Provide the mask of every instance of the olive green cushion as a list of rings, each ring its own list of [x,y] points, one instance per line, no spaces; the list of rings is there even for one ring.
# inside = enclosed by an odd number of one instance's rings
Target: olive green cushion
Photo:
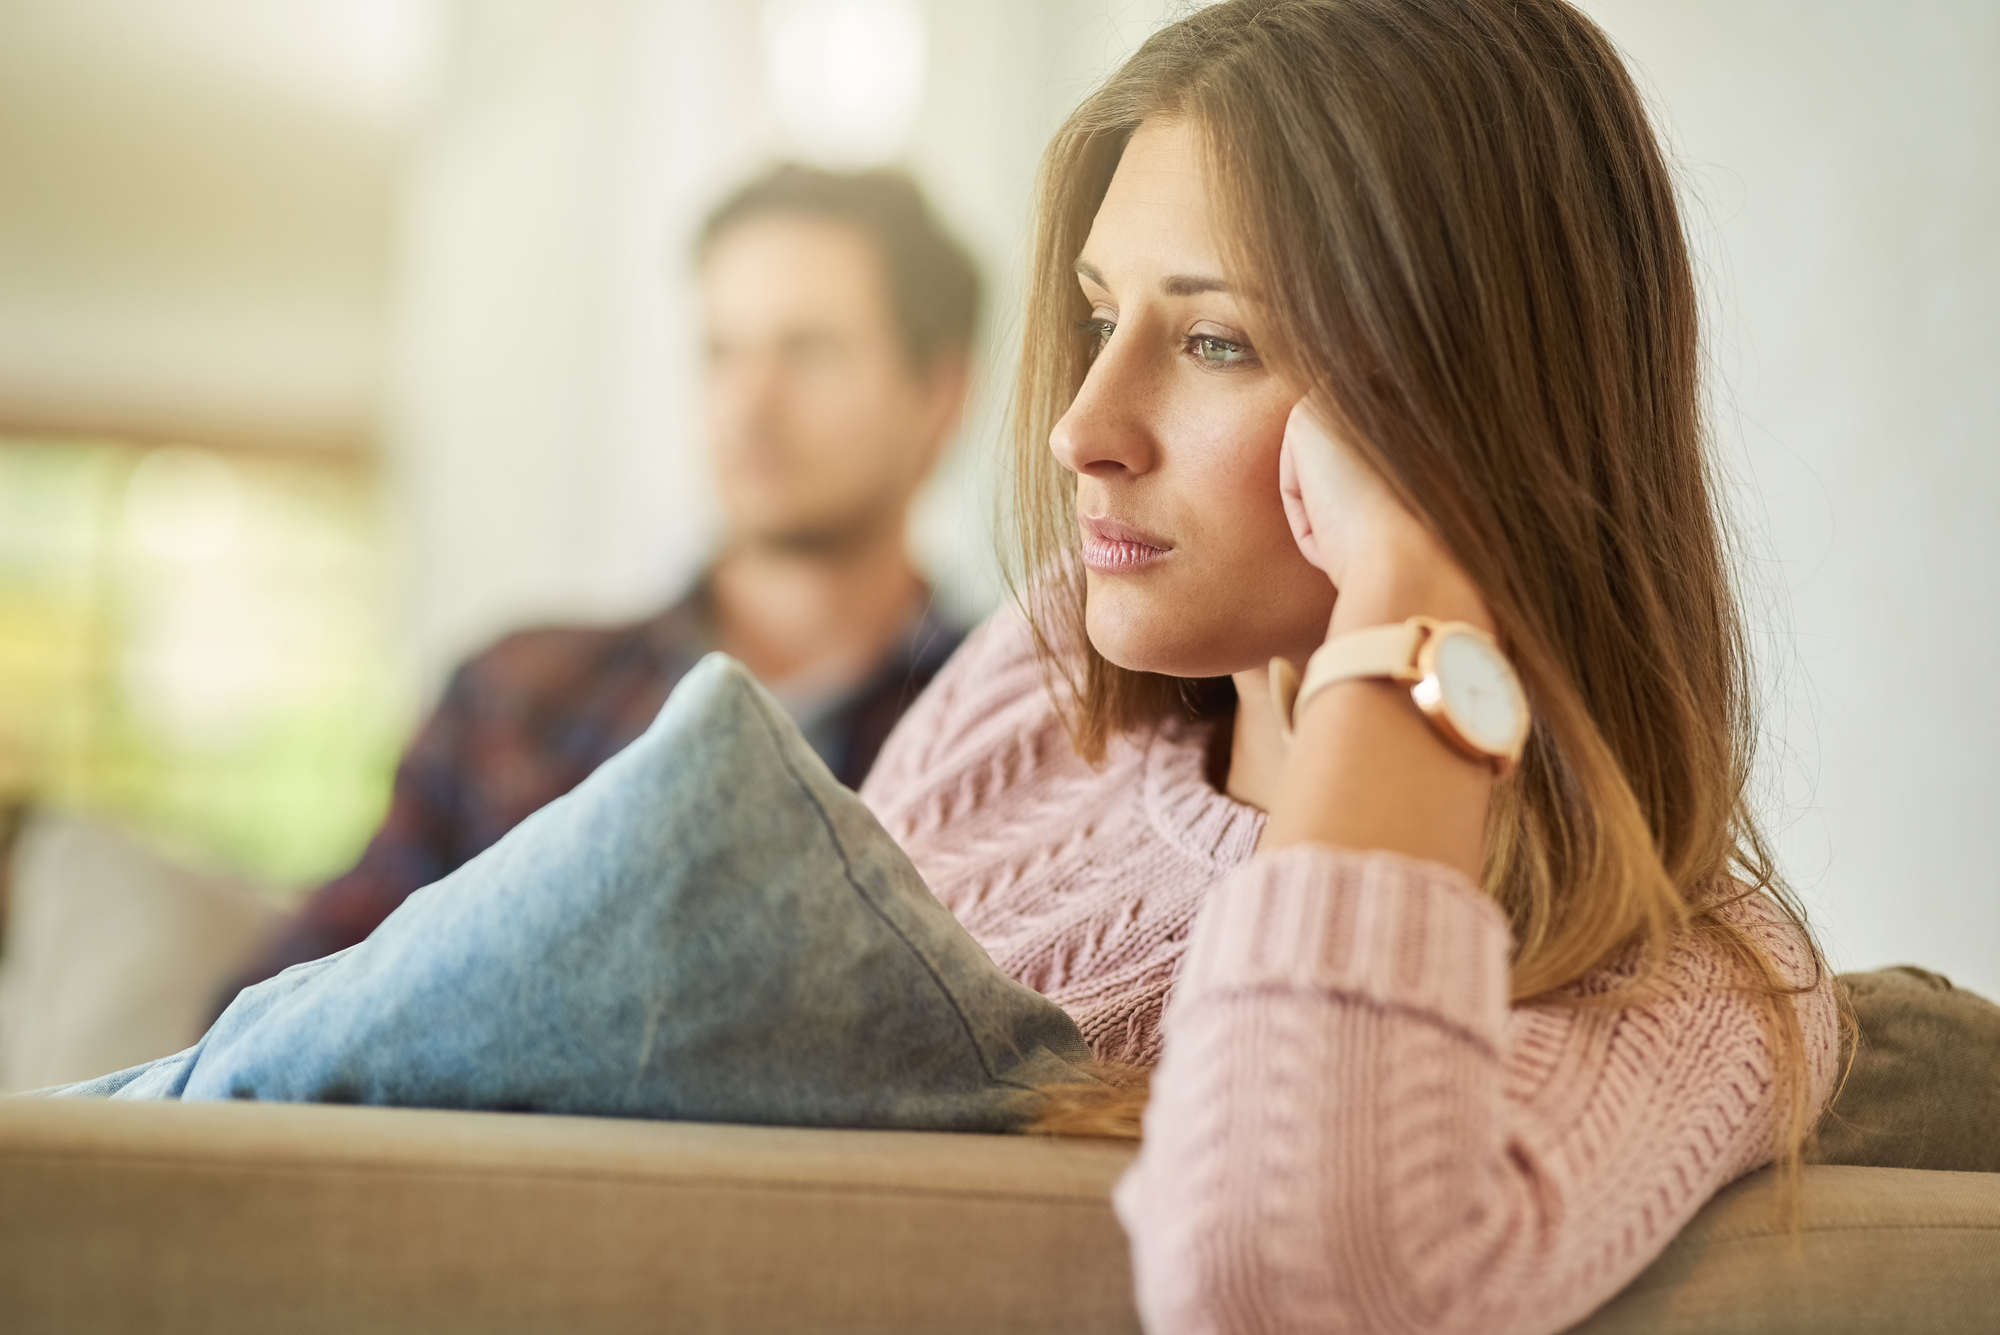
[[[1841,976],[1840,981],[1852,1005],[1859,1031],[1850,1070],[1807,1158],[1825,1164],[2000,1173],[2000,1005],[1953,985],[1941,975],[1906,966]]]

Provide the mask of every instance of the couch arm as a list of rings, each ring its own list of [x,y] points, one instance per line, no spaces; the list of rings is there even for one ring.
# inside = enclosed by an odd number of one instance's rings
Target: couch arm
[[[196,1104],[0,1100],[0,1327],[10,1332],[296,1332],[951,1331],[1136,1331],[1125,1242],[1107,1198],[1133,1151],[1117,1144],[944,1134],[813,1130],[259,1103]],[[1573,1335],[1834,1335],[1892,1330],[1904,1335],[1988,1332],[2000,1307],[2000,1174],[1818,1166],[1804,1169],[1801,1230],[1794,1236],[1776,1215],[1769,1169],[1738,1182],[1707,1205],[1657,1262]]]
[[[1983,1335],[2000,1329],[2000,1174],[1841,1166],[1809,1166],[1802,1171],[1799,1229],[1792,1230],[1777,1201],[1775,1169],[1761,1169],[1725,1189],[1705,1206],[1652,1266],[1571,1335],[1908,1335]]]
[[[310,1105],[11,1100],[0,1104],[0,1327],[12,1332],[498,1332],[502,1331],[1136,1331],[1125,1240],[1109,1206],[1110,1189],[1132,1156],[1128,1146],[995,1136],[791,1129]]]

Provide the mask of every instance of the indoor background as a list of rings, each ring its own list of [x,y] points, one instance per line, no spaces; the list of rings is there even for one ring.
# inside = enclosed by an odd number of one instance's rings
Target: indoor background
[[[1179,5],[1128,0],[0,0],[0,801],[92,810],[138,829],[177,858],[250,876],[286,899],[347,863],[378,817],[397,747],[452,663],[503,630],[530,622],[624,617],[657,608],[689,581],[713,534],[697,420],[698,340],[686,246],[715,196],[771,158],[910,165],[982,261],[993,287],[974,411],[917,520],[917,541],[946,600],[970,617],[1001,597],[990,539],[1031,182],[1039,147],[1082,93]],[[2000,7],[1983,0],[1591,0],[1586,6],[1631,58],[1679,163],[1707,307],[1712,409],[1770,727],[1758,798],[1840,968],[1916,962],[2000,997],[2000,866],[1989,838],[2000,796],[2000,699],[1983,674],[2000,654],[2000,39]]]

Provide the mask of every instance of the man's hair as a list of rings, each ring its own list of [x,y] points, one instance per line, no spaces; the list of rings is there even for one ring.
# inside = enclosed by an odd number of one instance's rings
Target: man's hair
[[[893,315],[911,364],[920,373],[928,374],[940,354],[969,348],[979,313],[982,280],[968,252],[944,227],[913,180],[902,171],[835,172],[786,163],[769,170],[740,187],[707,215],[693,247],[698,261],[705,260],[723,235],[739,224],[762,216],[792,216],[853,226],[869,238],[882,257]]]

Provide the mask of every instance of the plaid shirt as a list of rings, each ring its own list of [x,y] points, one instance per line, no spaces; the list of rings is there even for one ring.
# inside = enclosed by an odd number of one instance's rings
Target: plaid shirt
[[[255,965],[220,1000],[287,967],[359,943],[415,890],[441,879],[485,850],[531,813],[566,793],[646,729],[679,679],[715,644],[712,609],[706,585],[652,619],[623,627],[538,629],[511,635],[460,667],[399,765],[387,816],[355,867],[312,894]],[[842,782],[858,787],[896,721],[957,647],[963,633],[926,612],[861,687],[806,720],[806,735]]]

